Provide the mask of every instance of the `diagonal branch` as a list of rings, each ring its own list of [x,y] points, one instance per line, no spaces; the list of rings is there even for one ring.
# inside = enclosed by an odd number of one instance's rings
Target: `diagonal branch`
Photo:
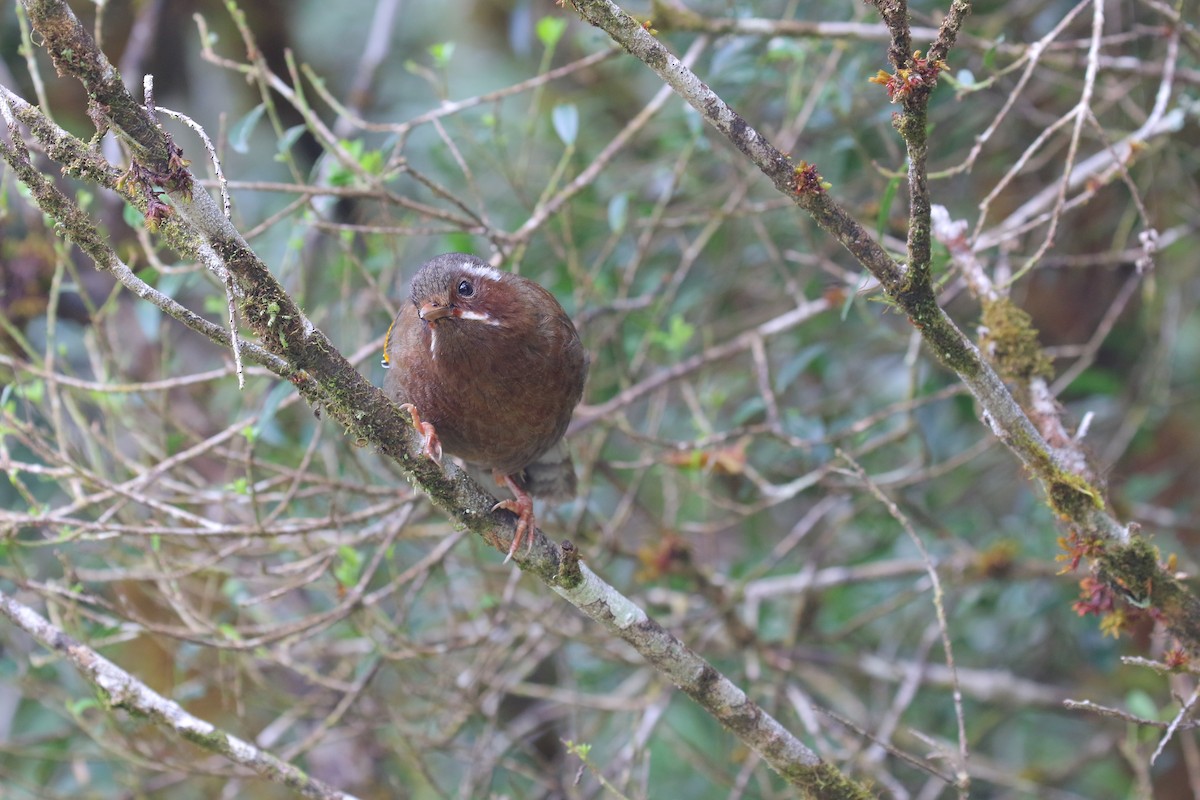
[[[354,796],[340,791],[244,740],[238,738],[189,713],[177,703],[162,696],[118,666],[56,627],[43,617],[8,594],[0,592],[0,613],[47,648],[58,653],[75,666],[100,693],[109,705],[149,719],[201,747],[218,753],[265,778],[292,788],[304,796],[318,800],[355,800]]]
[[[916,221],[924,220],[923,230],[910,232],[910,265],[897,265],[868,231],[831,197],[815,168],[803,161],[797,166],[731,108],[647,30],[611,0],[572,0],[573,7],[586,21],[599,28],[645,64],[761,170],[780,192],[791,198],[877,278],[888,296],[908,317],[934,356],[961,379],[981,405],[983,421],[1043,484],[1050,506],[1062,520],[1082,534],[1111,544],[1100,564],[1100,573],[1114,590],[1129,595],[1128,586],[1137,586],[1130,599],[1140,605],[1151,605],[1161,612],[1171,633],[1191,652],[1200,654],[1200,600],[1173,574],[1157,563],[1155,549],[1111,513],[1097,487],[1068,464],[1062,463],[995,370],[938,304],[928,274],[929,214],[927,190],[921,173],[911,193],[923,207],[916,210]],[[907,20],[907,4],[898,0],[878,0],[894,42],[888,54],[898,71],[916,69]],[[934,46],[939,59],[952,45],[970,4],[955,0]],[[923,131],[924,116],[901,120],[901,134],[908,138],[919,119]],[[922,75],[926,97],[933,83]],[[940,68],[927,57],[925,70]],[[923,158],[923,138],[917,150]]]
[[[221,278],[231,277],[244,318],[260,339],[262,349],[248,348],[248,357],[271,364],[294,383],[308,402],[342,424],[347,432],[395,460],[414,483],[455,520],[505,552],[512,537],[512,516],[491,511],[494,500],[454,465],[445,472],[423,457],[407,416],[356,371],[306,317],[205,191],[201,190],[167,136],[125,90],[118,75],[62,0],[21,0],[59,71],[77,77],[96,101],[93,113],[116,132],[135,156],[130,172],[159,181],[146,189],[147,197],[136,197],[137,181],[114,181],[110,170],[102,181],[144,208],[154,199],[162,205],[159,188],[169,189],[170,211],[159,211],[158,228],[168,243],[183,254],[198,259]],[[825,763],[720,672],[579,562],[579,552],[567,541],[557,548],[538,532],[533,553],[515,560],[594,620],[625,641],[807,795],[865,798],[871,795]],[[41,209],[61,223],[63,234],[104,266],[111,264],[110,251],[86,216],[32,169],[20,146],[4,146],[2,154],[23,179],[40,188],[32,194]],[[54,154],[86,152],[86,146],[52,126],[33,106],[9,103],[12,113]],[[80,164],[94,162],[63,158],[69,174],[96,181]],[[777,163],[788,169],[788,161],[780,155]]]

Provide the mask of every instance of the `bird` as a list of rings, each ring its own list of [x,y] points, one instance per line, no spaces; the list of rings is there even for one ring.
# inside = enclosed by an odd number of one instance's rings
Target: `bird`
[[[447,252],[424,263],[413,277],[407,302],[402,302],[384,340],[384,393],[408,412],[421,437],[423,453],[439,464],[444,453],[458,457],[470,467],[491,471],[495,482],[511,491],[514,499],[498,502],[492,510],[506,509],[517,515],[517,526],[505,563],[513,556],[528,531],[531,550],[536,522],[532,498],[574,496],[577,478],[564,436],[574,410],[582,398],[590,361],[576,328],[554,295],[530,278],[499,270],[473,255]]]

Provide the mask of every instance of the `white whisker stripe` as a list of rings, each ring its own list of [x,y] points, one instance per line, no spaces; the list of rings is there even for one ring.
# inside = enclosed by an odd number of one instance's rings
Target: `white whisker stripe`
[[[485,313],[460,308],[456,309],[455,316],[465,320],[479,321],[492,326],[498,326],[502,323]]]

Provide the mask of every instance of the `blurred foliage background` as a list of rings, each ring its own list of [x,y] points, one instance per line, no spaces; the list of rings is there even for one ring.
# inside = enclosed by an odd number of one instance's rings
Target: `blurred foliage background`
[[[158,105],[189,115],[215,140],[239,227],[316,324],[377,384],[382,336],[418,265],[440,251],[471,251],[546,284],[575,318],[594,364],[571,438],[583,489],[575,502],[538,509],[546,533],[576,542],[590,566],[702,653],[830,761],[893,797],[955,797],[952,786],[875,745],[850,723],[946,774],[959,737],[925,559],[852,465],[858,463],[910,524],[939,571],[962,694],[973,797],[1188,798],[1200,779],[1194,730],[1181,730],[1150,766],[1162,730],[1062,707],[1070,697],[1169,722],[1196,681],[1122,664],[1121,655],[1160,656],[1169,644],[1147,616],[1114,640],[1072,609],[1084,570],[1062,575],[1055,522],[1040,492],[979,420],[974,404],[849,258],[647,70],[553,2],[255,2],[231,11],[212,0],[75,4],[132,87],[153,73]],[[629,797],[768,798],[788,796],[779,778],[632,653],[430,509],[393,464],[352,442],[265,370],[251,368],[239,392],[230,355],[121,289],[60,240],[6,172],[0,185],[0,463],[0,585],[189,711],[363,797],[609,797],[598,776]],[[1071,420],[1088,419],[1086,439],[1117,515],[1140,523],[1187,574],[1196,572],[1200,365],[1197,258],[1200,38],[1188,3],[1104,2],[1104,41],[1079,158],[1101,151],[1146,121],[1169,63],[1172,129],[1143,143],[1126,170],[1062,216],[1047,252],[1010,287],[1055,362],[1058,394]],[[630,7],[728,103],[797,159],[816,164],[836,195],[903,257],[905,156],[884,91],[866,80],[888,64],[882,26],[863,2],[690,3],[706,19],[861,23],[838,34],[683,31],[676,7]],[[1063,175],[1070,127],[1051,127],[1080,101],[1094,10],[1091,2],[978,2],[930,107],[933,200],[984,236]],[[289,794],[100,701],[73,670],[6,625],[0,628],[0,797],[285,797]],[[177,261],[115,197],[63,180],[142,279],[221,325],[225,289],[199,265]],[[94,135],[80,86],[56,76],[10,2],[0,12],[1,82],[32,101],[41,94],[59,124],[86,139]],[[1048,235],[1043,224],[1005,237],[981,255],[998,281],[1019,272]],[[943,303],[971,331],[980,312],[940,244],[937,259]],[[198,173],[214,177],[203,146],[183,124],[165,122]],[[1161,234],[1153,269],[1137,269],[1138,233],[1151,226]],[[914,25],[937,25],[943,4],[916,3]],[[1059,28],[1026,78],[1028,46]],[[1047,140],[1010,176],[1026,147],[1044,133]]]

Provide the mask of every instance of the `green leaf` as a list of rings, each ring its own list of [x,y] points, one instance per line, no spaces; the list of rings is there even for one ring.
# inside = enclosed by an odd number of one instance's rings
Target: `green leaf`
[[[1104,367],[1093,367],[1083,371],[1070,386],[1071,395],[1077,397],[1084,397],[1092,395],[1115,397],[1127,388],[1121,376]]]
[[[342,545],[338,550],[339,558],[334,567],[334,575],[339,584],[344,587],[355,586],[361,574],[362,557],[357,550],[347,545]]]
[[[229,134],[229,142],[233,150],[239,153],[247,153],[249,149],[249,140],[259,120],[264,114],[266,109],[265,104],[260,103],[243,117],[231,126]]]
[[[684,106],[683,111],[684,121],[687,127],[689,134],[695,139],[700,140],[701,149],[704,149],[703,145],[705,141],[701,138],[704,131],[705,123],[699,112],[694,109],[690,106]]]
[[[283,399],[289,396],[295,391],[292,385],[286,381],[281,381],[267,394],[257,422],[253,427],[253,435],[255,439],[261,439],[270,444],[278,445],[284,442],[285,438],[275,422],[276,413]]]
[[[549,16],[543,16],[536,24],[536,35],[546,49],[553,49],[564,33],[568,24],[565,18]]]
[[[1130,713],[1138,717],[1149,720],[1158,720],[1158,708],[1152,697],[1142,689],[1136,689],[1129,692],[1126,696],[1126,707]]]
[[[365,171],[371,174],[381,174],[385,163],[384,154],[379,150],[373,149],[364,152],[358,160]]]
[[[850,310],[854,304],[858,295],[857,291],[847,291],[845,299],[840,310],[840,321],[845,322],[848,316]],[[864,272],[864,284],[871,277]]]
[[[122,212],[123,221],[131,228],[139,229],[145,226],[145,218],[142,212],[136,207],[130,204],[126,203]]]
[[[591,743],[576,743],[572,740],[565,740],[564,743],[568,751],[578,757],[582,760],[586,760],[590,753]]]
[[[877,238],[881,239],[885,230],[888,218],[899,187],[902,181],[902,176],[895,176],[888,182],[880,201],[879,211],[877,217]]]
[[[244,584],[239,580],[235,578],[231,578],[224,581],[221,585],[220,590],[223,596],[235,602],[241,602],[248,595]]]
[[[289,150],[307,129],[305,125],[300,124],[291,127],[284,131],[277,144],[277,149],[280,154],[284,153]]]
[[[806,49],[805,45],[798,40],[785,37],[775,37],[768,41],[765,56],[766,63],[793,61],[803,61]]]
[[[133,315],[144,337],[150,342],[159,342],[160,327],[164,317],[163,313],[157,306],[150,303],[138,303],[133,310]],[[169,296],[174,296],[174,292],[179,288],[178,281],[167,280],[178,276],[170,275],[165,275],[159,278],[159,291]]]
[[[33,379],[28,382],[17,385],[16,389],[17,395],[35,406],[43,404],[45,396],[45,385],[43,381],[39,379]]]
[[[997,47],[1005,41],[1005,36],[1001,34],[990,48],[985,52],[982,60],[982,64],[985,70],[992,71],[995,66]]]
[[[777,370],[775,376],[775,391],[781,393],[787,390],[809,367],[813,362],[825,352],[825,346],[820,344],[801,348],[795,355],[783,363]]]
[[[679,355],[695,333],[695,327],[683,319],[682,315],[677,314],[672,316],[665,331],[661,330],[651,331],[650,336],[651,342],[660,346],[673,355]]]
[[[627,223],[628,211],[628,192],[621,192],[610,199],[607,209],[607,218],[610,229],[613,233],[619,233],[624,230]]]
[[[353,171],[347,168],[339,161],[334,161],[330,169],[328,178],[330,185],[337,187],[348,186],[352,184],[355,176]],[[364,143],[360,140],[341,140],[338,145],[357,162],[361,161],[364,149]]]
[[[455,42],[443,42],[434,44],[429,46],[428,51],[433,58],[436,66],[444,69],[449,63],[452,57],[455,47]]]
[[[561,140],[569,147],[573,147],[578,131],[578,110],[574,104],[560,104],[552,110],[552,120],[555,131]]]
[[[765,400],[760,396],[752,396],[738,406],[732,417],[732,421],[734,425],[743,425],[763,413],[766,407]]]
[[[67,702],[66,708],[71,715],[77,717],[82,715],[85,711],[95,708],[100,708],[101,704],[93,697],[81,698]]]

